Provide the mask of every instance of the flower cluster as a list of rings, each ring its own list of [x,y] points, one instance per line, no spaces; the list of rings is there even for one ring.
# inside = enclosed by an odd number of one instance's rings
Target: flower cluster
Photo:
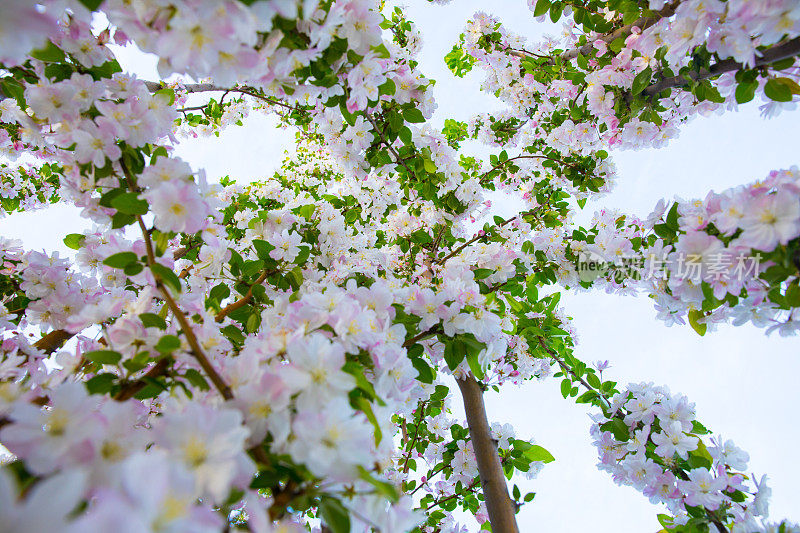
[[[673,395],[667,388],[647,383],[633,384],[611,397],[604,412],[595,416],[591,431],[600,459],[599,468],[609,472],[618,484],[631,486],[648,497],[652,503],[664,504],[674,516],[669,522],[670,526],[696,527],[702,524],[733,524],[732,531],[761,531],[757,517],[767,517],[767,499],[769,491],[764,478],[754,487],[744,473],[750,456],[727,439],[711,438],[709,447],[699,437],[709,432],[696,420],[694,406],[684,395]]]
[[[685,323],[685,316],[700,333],[713,324],[730,321],[737,325],[749,322],[784,335],[796,334],[798,327],[797,315],[800,297],[795,288],[798,279],[793,258],[800,241],[800,173],[796,167],[770,173],[764,180],[718,193],[710,192],[704,200],[678,200],[670,205],[662,201],[644,221],[612,211],[604,211],[595,215],[591,229],[579,228],[573,232],[567,256],[577,259],[576,269],[569,264],[565,273],[575,283],[591,284],[612,291],[626,292],[641,290],[654,297],[659,317],[670,325]]]

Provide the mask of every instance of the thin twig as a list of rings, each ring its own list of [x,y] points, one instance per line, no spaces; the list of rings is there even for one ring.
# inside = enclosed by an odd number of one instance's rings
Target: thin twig
[[[572,369],[568,367],[564,361],[559,358],[557,354],[546,345],[542,337],[538,337],[539,343],[541,346],[550,356],[554,360],[560,365],[565,374],[569,374],[577,380],[588,390],[597,392],[599,397],[606,402],[606,404],[610,407],[610,401],[605,396],[602,391],[591,386],[582,377],[577,375]]]
[[[112,399],[122,402],[132,398],[148,384],[148,380],[158,377],[165,373],[169,367],[170,357],[163,357],[141,378],[134,381],[123,384],[121,389]]]
[[[433,335],[441,331],[439,324],[433,326],[427,330],[422,332],[415,336],[407,340],[403,343],[403,347],[406,348],[410,347],[426,337]]]
[[[367,119],[373,126],[375,130],[379,135],[380,139],[390,152],[395,158],[395,162],[399,164],[405,168],[412,175],[416,176],[416,173],[410,169],[403,159],[399,156],[398,152],[392,147],[391,143],[389,143],[384,134],[380,129],[374,119],[370,114],[365,112],[365,115]]]
[[[250,287],[245,295],[241,298],[222,309],[215,317],[216,322],[222,322],[227,315],[249,303],[252,299],[254,287],[264,282],[268,276],[275,274],[278,271],[272,270],[267,270],[260,275]]]
[[[178,321],[190,347],[193,355],[225,400],[233,400],[233,394],[230,387],[225,382],[210,362],[201,347],[190,323],[185,315],[180,309],[168,290],[164,285],[161,277],[152,270],[156,263],[156,259],[150,234],[140,214],[135,216],[142,233],[145,244],[148,265],[156,281],[156,285],[173,314]],[[122,160],[120,164],[130,189],[135,192],[133,175]]]
[[[467,247],[478,240],[486,238],[490,235],[488,232],[482,234],[478,234],[457,248],[440,260],[435,261],[435,263],[442,264],[451,258],[457,255]],[[503,221],[496,225],[496,228],[501,228],[518,218],[528,215],[535,214],[540,208],[539,207],[520,213]]]
[[[300,110],[299,108],[259,94],[255,92],[255,90],[248,87],[235,87],[229,88],[217,86],[213,84],[186,84],[181,87],[188,93],[213,92],[225,92],[223,93],[236,92],[241,93],[262,100],[271,104],[278,105],[293,111]],[[162,89],[167,88],[167,86],[161,83],[149,81],[145,81],[146,86],[152,93]]]
[[[478,179],[481,181],[489,174],[495,170],[504,166],[510,162],[519,159],[545,159],[560,163],[573,169],[577,169],[578,165],[570,163],[558,158],[542,154],[540,155],[522,155],[513,157],[501,162],[494,166],[488,171],[482,174]]]
[[[418,418],[416,422],[416,428],[415,433],[405,455],[405,459],[402,470],[404,474],[407,474],[409,467],[408,462],[419,435],[419,431],[421,426],[422,420],[424,413],[425,406],[427,402],[423,401],[419,407],[419,414]]]

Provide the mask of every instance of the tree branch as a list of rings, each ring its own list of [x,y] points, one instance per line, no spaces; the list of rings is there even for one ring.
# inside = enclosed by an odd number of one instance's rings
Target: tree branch
[[[273,270],[269,270],[263,272],[250,287],[246,294],[241,298],[225,307],[216,315],[215,320],[217,323],[222,322],[227,315],[236,310],[242,307],[251,301],[253,296],[252,292],[254,287],[264,282],[268,276],[277,273]]]
[[[408,473],[409,466],[408,463],[409,459],[417,440],[419,436],[419,432],[422,420],[424,414],[425,406],[427,402],[423,401],[419,407],[419,416],[416,422],[416,428],[414,436],[407,450],[402,470],[404,474]]]
[[[692,82],[699,81],[717,76],[727,72],[750,68],[730,58],[718,62],[707,69],[689,73],[685,76],[679,75],[662,79],[646,88],[643,92],[649,96],[654,96],[665,90],[688,85]],[[762,52],[762,56],[756,59],[754,67],[765,66],[781,60],[800,55],[800,37],[791,40],[772,47]]]
[[[580,47],[563,52],[559,57],[565,61],[573,59],[580,55],[588,55],[594,47],[594,42],[599,40],[608,44],[621,37],[626,37],[631,34],[634,27],[638,27],[642,31],[652,26],[662,19],[672,16],[682,0],[676,0],[650,16],[641,17],[632,23],[621,27],[610,33],[598,35],[595,39]],[[521,57],[528,55],[543,58],[548,58],[550,64],[556,63],[551,56],[546,56],[523,50],[506,48],[506,52],[510,55]]]
[[[390,152],[395,158],[395,162],[399,164],[405,168],[411,175],[416,176],[416,173],[410,169],[403,159],[401,158],[397,152],[391,145],[386,138],[383,132],[378,126],[375,120],[369,113],[365,112],[365,116],[372,125],[375,130],[379,135],[380,139]]]
[[[193,355],[225,400],[230,400],[234,398],[231,388],[224,381],[210,362],[204,353],[194,333],[191,325],[186,317],[177,305],[169,292],[159,279],[157,284],[168,306],[178,321],[190,347]]]
[[[133,397],[147,385],[148,379],[152,379],[165,373],[169,366],[170,358],[168,357],[162,357],[143,377],[137,380],[124,384],[118,393],[114,397],[113,399],[120,402],[125,401]]]
[[[515,506],[508,493],[505,477],[495,443],[492,438],[486,414],[482,391],[480,386],[473,376],[469,375],[464,379],[456,379],[462,394],[471,441],[476,456],[481,485],[492,529],[495,533],[518,533],[515,515]]]
[[[457,248],[440,260],[434,261],[436,263],[442,264],[451,258],[457,255],[469,245],[481,239],[485,238],[490,234],[486,233],[482,235],[478,234]],[[495,227],[499,228],[503,227],[518,218],[527,215],[534,214],[538,211],[539,207],[520,213],[519,214],[504,220]]]
[[[425,510],[427,511],[448,501],[452,499],[462,495],[473,490],[478,484],[480,480],[478,479],[473,481],[470,485],[466,487],[461,491],[435,501],[430,504]]]
[[[231,389],[217,372],[204,353],[188,320],[164,285],[161,277],[152,270],[156,262],[154,250],[150,234],[140,214],[135,216],[144,239],[148,265],[154,277],[157,286],[169,308],[178,321],[190,347],[193,355],[225,400],[233,400],[233,394]],[[124,162],[120,161],[121,167],[129,188],[135,191],[133,177]]]
[[[568,60],[576,58],[579,54],[586,55],[594,48],[594,42],[598,40],[602,41],[608,44],[621,37],[626,37],[631,34],[634,27],[638,27],[642,31],[652,26],[662,19],[672,16],[682,0],[677,0],[668,4],[663,8],[652,16],[642,17],[630,24],[625,25],[610,33],[599,36],[597,38],[583,46],[565,52],[560,56],[562,60]]]
[[[439,332],[441,328],[440,329],[439,323],[413,337],[407,340],[402,344],[403,348],[408,348],[412,346],[424,338]]]
[[[494,166],[488,171],[482,174],[478,179],[481,181],[489,174],[495,170],[504,166],[509,162],[520,159],[545,159],[560,163],[573,169],[577,168],[577,165],[569,163],[558,158],[542,154],[540,155],[523,155],[513,157],[501,162]]]
[[[215,92],[238,92],[262,100],[271,104],[278,105],[293,111],[297,110],[298,108],[271,98],[258,94],[253,89],[246,87],[235,87],[229,88],[217,86],[213,84],[205,83],[203,84],[188,84],[182,85],[183,89],[188,93]],[[158,82],[144,81],[149,91],[154,92],[168,87],[164,84]]]
[[[596,392],[601,399],[605,401],[608,406],[610,406],[610,402],[605,396],[602,391],[591,386],[583,377],[579,376],[570,368],[566,364],[562,359],[560,359],[556,353],[546,346],[542,337],[538,337],[540,346],[545,350],[552,359],[558,363],[564,373],[572,376],[584,386],[587,390]]]
[[[58,329],[50,332],[33,344],[34,347],[49,354],[60,348],[67,340],[74,336],[74,334],[64,330]]]

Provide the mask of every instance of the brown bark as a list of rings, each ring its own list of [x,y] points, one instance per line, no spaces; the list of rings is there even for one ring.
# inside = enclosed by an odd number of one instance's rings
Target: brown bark
[[[148,384],[147,380],[145,378],[154,378],[160,376],[166,372],[171,361],[169,357],[164,357],[157,362],[145,375],[143,378],[132,382],[124,384],[119,392],[114,396],[114,400],[122,402],[126,401],[132,398]]]
[[[244,296],[228,305],[217,314],[215,318],[216,322],[222,322],[227,315],[236,310],[248,304],[252,299],[254,286],[262,284],[269,276],[278,272],[274,270],[269,270],[263,272],[250,287]]]
[[[480,480],[493,533],[518,533],[518,529],[515,516],[515,505],[509,496],[505,478],[495,442],[492,438],[483,400],[483,393],[478,382],[471,375],[464,379],[456,379],[462,394],[471,441],[476,456]]]
[[[652,16],[646,17],[642,17],[630,24],[624,26],[610,33],[599,36],[591,42],[581,47],[564,52],[560,57],[564,60],[569,60],[577,57],[579,54],[586,55],[593,49],[595,41],[600,40],[606,43],[610,43],[621,37],[626,37],[631,34],[634,27],[644,30],[652,26],[662,19],[672,16],[681,1],[677,0],[668,4],[663,8]]]
[[[762,56],[756,59],[754,67],[764,66],[781,60],[800,55],[800,37],[774,46],[762,52]],[[718,62],[709,68],[687,74],[691,81],[698,81],[717,76],[730,71],[752,68],[739,63],[733,59],[729,58]],[[678,75],[662,79],[646,88],[643,93],[651,97],[667,89],[689,85],[690,81],[683,76]]]
[[[58,330],[54,330],[48,333],[35,343],[33,346],[49,354],[60,348],[67,340],[71,338],[74,334],[60,329]]]
[[[562,60],[567,61],[575,58],[579,55],[588,55],[594,47],[594,43],[598,40],[602,41],[608,44],[621,37],[625,38],[632,33],[633,28],[636,27],[643,31],[657,23],[660,19],[672,16],[682,0],[677,0],[668,4],[663,8],[652,16],[642,17],[630,24],[625,25],[610,33],[598,35],[595,39],[580,47],[563,52],[560,56]],[[509,54],[519,57],[523,57],[531,54],[522,50],[515,50],[507,49]],[[551,58],[550,63],[556,62]]]

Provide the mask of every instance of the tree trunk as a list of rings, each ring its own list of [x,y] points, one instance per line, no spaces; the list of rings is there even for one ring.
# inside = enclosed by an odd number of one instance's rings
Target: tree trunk
[[[472,375],[463,380],[457,380],[463,399],[469,431],[477,461],[481,485],[493,533],[518,533],[515,515],[515,506],[508,494],[506,479],[503,472],[496,445],[492,438],[486,414],[481,387]]]

